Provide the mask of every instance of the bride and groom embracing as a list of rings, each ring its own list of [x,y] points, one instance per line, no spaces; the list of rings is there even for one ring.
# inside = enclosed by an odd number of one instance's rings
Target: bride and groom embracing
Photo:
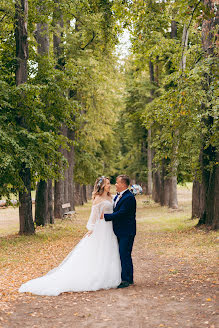
[[[19,292],[30,292],[37,295],[41,295],[56,296],[64,292],[94,291],[100,289],[119,288],[123,288],[127,287],[133,283],[133,265],[131,255],[133,245],[136,232],[136,202],[135,198],[128,188],[130,183],[128,175],[119,175],[116,180],[116,186],[117,194],[113,200],[110,190],[110,182],[109,178],[103,176],[98,178],[95,183],[92,196],[93,202],[90,216],[87,225],[88,232],[76,246],[68,255],[60,265],[43,276],[29,281],[25,283],[20,287]]]

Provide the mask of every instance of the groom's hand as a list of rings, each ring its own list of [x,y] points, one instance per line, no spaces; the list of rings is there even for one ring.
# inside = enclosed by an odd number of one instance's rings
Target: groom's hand
[[[102,212],[100,219],[104,219],[104,212]]]

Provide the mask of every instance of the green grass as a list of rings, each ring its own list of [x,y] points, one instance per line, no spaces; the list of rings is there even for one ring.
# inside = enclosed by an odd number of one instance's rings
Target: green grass
[[[0,238],[0,248],[5,250],[12,247],[20,247],[20,246],[24,247],[28,245],[33,245],[33,248],[39,244],[53,241],[68,237],[74,238],[83,235],[86,231],[85,226],[75,226],[71,220],[56,220],[55,225],[49,225],[45,227],[37,227],[36,234],[27,236],[25,235],[21,235],[15,234]]]
[[[179,209],[173,211],[167,207],[162,207],[152,201],[150,197],[143,195],[137,196],[137,230],[150,241],[149,246],[156,249],[161,252],[170,247],[177,249],[181,254],[184,248],[195,248],[200,250],[203,246],[205,252],[207,247],[215,247],[215,243],[219,232],[208,232],[201,230],[195,228],[199,220],[191,220],[191,198],[184,199],[184,192],[187,196],[188,186],[182,186],[179,192],[183,192],[181,199],[179,197]],[[76,207],[76,214],[72,219],[56,220],[55,225],[49,225],[45,227],[38,227],[35,235],[29,236],[21,236],[17,234],[13,234],[6,236],[0,237],[0,245],[1,249],[0,253],[2,258],[5,258],[4,251],[21,248],[32,247],[39,249],[41,244],[52,243],[64,239],[75,239],[79,240],[86,232],[86,223],[89,217],[91,205],[91,201],[83,206]],[[159,242],[159,238],[162,238],[162,246]],[[9,227],[9,232],[14,229]],[[151,238],[153,235],[153,241]]]

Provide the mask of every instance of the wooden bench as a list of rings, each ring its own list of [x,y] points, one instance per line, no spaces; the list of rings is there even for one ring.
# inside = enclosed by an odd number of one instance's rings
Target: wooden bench
[[[75,214],[75,211],[68,211],[63,213],[63,217],[67,216],[71,216],[71,215]],[[64,203],[66,204],[62,204],[62,208],[65,209],[67,209],[71,206],[70,203]]]

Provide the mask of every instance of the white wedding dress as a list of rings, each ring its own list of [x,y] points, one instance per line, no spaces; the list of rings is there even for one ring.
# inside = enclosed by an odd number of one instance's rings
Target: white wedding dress
[[[121,283],[121,266],[117,239],[112,228],[112,222],[107,222],[103,219],[100,219],[101,213],[113,213],[113,202],[105,200],[93,206],[91,212],[87,225],[87,230],[93,230],[93,233],[89,236],[85,236],[68,255],[60,265],[43,276],[29,281],[25,283],[20,287],[19,292],[29,292],[38,295],[56,296],[63,292],[96,291],[94,290],[115,288]]]

